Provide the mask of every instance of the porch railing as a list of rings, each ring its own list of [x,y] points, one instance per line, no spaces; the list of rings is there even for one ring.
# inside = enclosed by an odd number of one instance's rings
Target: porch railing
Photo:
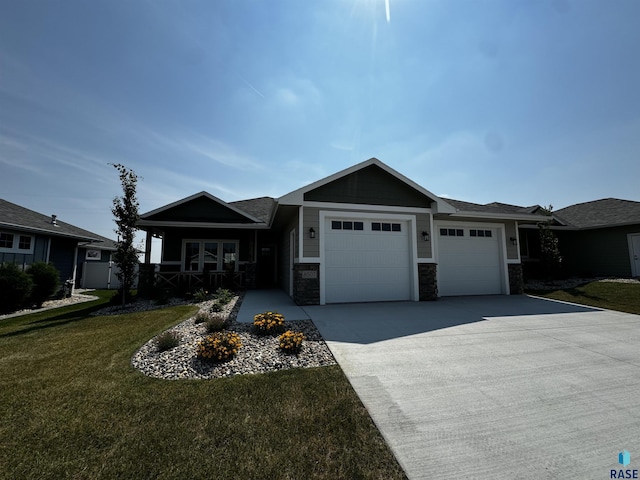
[[[156,281],[164,288],[170,287],[177,288],[182,288],[186,287],[190,289],[199,288],[215,288],[227,285],[231,282],[233,288],[240,288],[244,286],[244,272],[235,272],[231,275],[226,272],[210,272],[206,273],[190,272],[156,272]]]

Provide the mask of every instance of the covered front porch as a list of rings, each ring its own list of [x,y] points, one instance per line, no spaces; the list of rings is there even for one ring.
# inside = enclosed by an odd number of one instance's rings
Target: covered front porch
[[[221,287],[236,289],[241,288],[271,288],[278,283],[276,239],[270,225],[275,202],[272,198],[266,197],[231,203],[227,203],[204,191],[142,215],[137,226],[146,233],[145,259],[142,269],[153,286],[188,291]],[[160,239],[160,261],[153,265],[151,251],[154,239]],[[157,262],[158,254],[154,252],[153,258]]]

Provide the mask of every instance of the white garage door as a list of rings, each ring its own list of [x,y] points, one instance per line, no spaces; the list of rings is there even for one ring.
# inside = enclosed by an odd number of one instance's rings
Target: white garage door
[[[354,219],[328,219],[325,222],[324,244],[325,280],[325,303],[409,300],[411,296],[411,277],[408,223],[403,221]]]
[[[504,293],[502,285],[503,270],[499,237],[497,228],[469,226],[439,226],[436,230],[438,237],[438,291],[440,296],[498,294]]]

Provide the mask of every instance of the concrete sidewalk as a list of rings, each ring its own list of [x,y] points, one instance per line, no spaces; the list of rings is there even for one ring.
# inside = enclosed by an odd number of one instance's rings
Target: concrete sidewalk
[[[493,479],[610,478],[610,470],[618,468],[617,456],[624,448],[631,453],[631,469],[639,467],[634,460],[640,452],[640,316],[567,304],[523,296],[439,298],[438,302],[357,304],[304,307],[326,340],[332,352],[410,479],[463,478]]]
[[[297,320],[310,320],[309,316],[301,307],[297,306],[289,296],[284,291],[272,289],[273,290],[248,290],[246,293],[237,316],[237,321],[243,323],[252,323],[254,319],[254,315],[267,311],[273,311],[283,314],[286,320],[292,321]]]

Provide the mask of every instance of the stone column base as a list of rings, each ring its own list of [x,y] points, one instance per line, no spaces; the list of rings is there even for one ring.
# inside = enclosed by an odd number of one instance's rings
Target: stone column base
[[[296,304],[301,305],[320,305],[320,265],[316,263],[299,263],[294,265],[292,273],[293,277],[293,299]]]
[[[426,301],[437,300],[438,296],[437,279],[436,272],[437,274],[437,264],[433,263],[420,263],[418,266],[419,290],[419,301]]]
[[[524,285],[522,265],[520,264],[508,264],[508,269],[510,292],[513,295],[520,294],[524,294]]]

